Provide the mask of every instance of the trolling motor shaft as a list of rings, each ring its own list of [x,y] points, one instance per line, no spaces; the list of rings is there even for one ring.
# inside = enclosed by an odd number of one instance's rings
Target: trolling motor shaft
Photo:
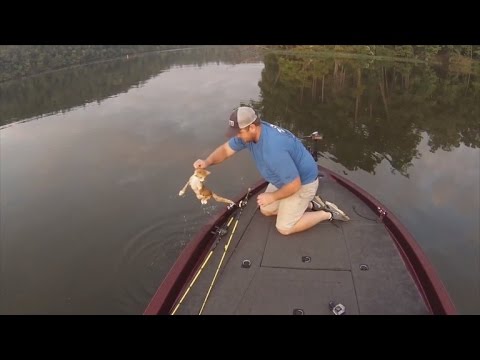
[[[301,137],[304,139],[313,140],[313,146],[309,145],[311,144],[306,145],[307,150],[308,150],[316,162],[318,161],[317,141],[322,140],[323,138],[323,134],[320,134],[317,130],[309,135]]]

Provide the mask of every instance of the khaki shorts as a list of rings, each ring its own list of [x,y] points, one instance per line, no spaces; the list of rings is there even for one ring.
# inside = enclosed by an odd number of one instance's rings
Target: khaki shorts
[[[260,208],[269,213],[277,214],[276,225],[277,229],[290,229],[295,225],[305,212],[310,202],[316,194],[319,183],[317,179],[311,183],[303,185],[301,187],[297,192],[286,198],[274,202],[264,207]],[[273,192],[279,189],[270,183],[269,184],[264,192]]]

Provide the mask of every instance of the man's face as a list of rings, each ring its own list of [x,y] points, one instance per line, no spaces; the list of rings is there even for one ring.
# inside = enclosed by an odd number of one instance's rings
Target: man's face
[[[243,142],[248,143],[253,141],[255,133],[254,132],[254,126],[253,126],[250,125],[245,128],[239,130],[236,136],[236,137],[241,139]]]

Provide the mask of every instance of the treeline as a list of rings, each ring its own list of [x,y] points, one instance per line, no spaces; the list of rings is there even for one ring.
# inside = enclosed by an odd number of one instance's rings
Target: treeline
[[[274,46],[267,46],[268,48],[286,50],[292,50],[302,52],[308,52],[323,51],[345,53],[357,54],[373,56],[402,58],[415,59],[428,62],[432,61],[437,62],[444,62],[459,61],[460,58],[476,60],[480,60],[480,45],[355,45],[351,46],[345,45],[327,45],[323,46],[317,45],[303,45],[299,46],[293,45],[276,45]]]
[[[147,52],[190,47],[193,47],[189,45],[0,45],[0,82],[50,71],[71,66],[130,55]]]
[[[380,162],[387,161],[392,169],[408,177],[408,169],[419,155],[417,148],[422,138],[422,133],[428,134],[428,145],[432,153],[440,149],[448,151],[463,145],[473,148],[480,148],[480,72],[464,72],[452,71],[442,66],[387,61],[305,57],[301,56],[270,54],[265,57],[265,66],[259,86],[261,90],[261,101],[251,103],[264,115],[266,120],[276,123],[299,135],[308,134],[316,130],[323,132],[323,141],[318,144],[320,151],[330,154],[330,158],[351,170],[361,169],[373,173]]]
[[[0,45],[0,82],[50,71],[71,66],[147,52],[193,47],[203,47],[199,45]],[[470,67],[473,60],[480,60],[480,45],[355,45],[351,46],[345,45],[274,45],[266,48],[302,53],[331,52],[342,54],[347,54],[410,59],[429,62],[445,63],[463,67]]]

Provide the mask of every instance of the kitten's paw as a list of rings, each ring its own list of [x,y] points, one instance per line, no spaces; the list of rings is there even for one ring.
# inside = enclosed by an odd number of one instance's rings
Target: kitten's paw
[[[183,196],[185,193],[185,191],[180,191],[178,195],[181,196]]]
[[[203,204],[207,204],[207,201],[205,200],[201,200],[202,205]]]

